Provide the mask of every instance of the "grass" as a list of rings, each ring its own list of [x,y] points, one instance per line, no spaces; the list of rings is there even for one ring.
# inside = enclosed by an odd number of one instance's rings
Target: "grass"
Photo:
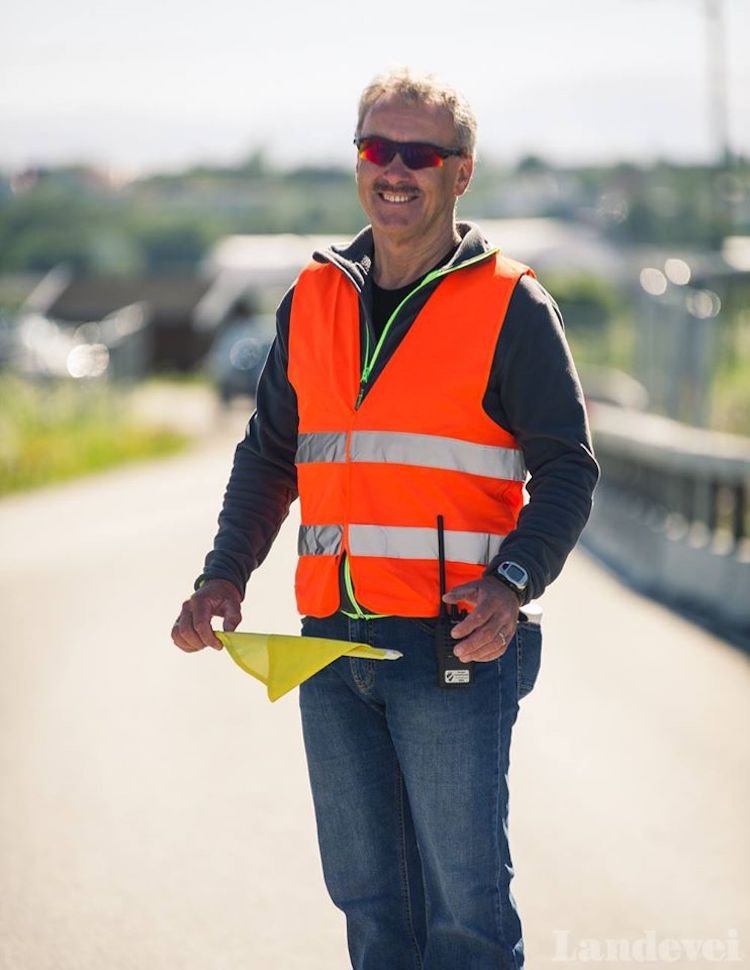
[[[188,437],[172,431],[136,423],[129,417],[122,397],[105,385],[69,381],[38,384],[13,376],[0,376],[0,496],[103,470],[132,460],[157,457],[175,453],[185,446]]]
[[[713,391],[712,428],[750,437],[750,361],[737,361],[731,366],[722,367],[714,383]]]
[[[725,353],[725,359],[718,362],[712,377],[709,391],[710,403],[710,429],[750,437],[750,315],[741,339],[737,338],[731,354]],[[637,333],[631,318],[621,315],[612,320],[606,330],[594,335],[581,334],[571,327],[566,334],[576,365],[584,376],[588,368],[598,367],[613,368],[635,377],[639,377],[634,361],[637,356]]]

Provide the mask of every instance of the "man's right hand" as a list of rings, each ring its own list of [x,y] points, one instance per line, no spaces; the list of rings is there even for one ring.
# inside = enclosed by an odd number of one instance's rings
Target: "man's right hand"
[[[223,617],[223,630],[229,632],[235,630],[241,620],[241,594],[229,580],[213,579],[205,582],[182,606],[180,614],[171,631],[173,642],[181,649],[187,652],[194,652],[209,646],[218,650],[222,649],[222,645],[212,630],[211,619],[215,616]]]

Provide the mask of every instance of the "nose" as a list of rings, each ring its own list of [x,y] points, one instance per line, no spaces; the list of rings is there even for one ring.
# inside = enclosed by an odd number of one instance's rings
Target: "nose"
[[[398,151],[389,163],[382,168],[383,176],[401,179],[408,177],[411,171],[404,163]]]

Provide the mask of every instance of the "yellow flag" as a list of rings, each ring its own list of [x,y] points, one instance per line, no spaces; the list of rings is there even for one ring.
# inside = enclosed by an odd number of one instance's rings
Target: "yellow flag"
[[[397,660],[403,655],[398,651],[375,648],[365,644],[322,638],[255,633],[230,633],[214,631],[232,658],[241,668],[266,685],[269,699],[275,701],[340,656],[358,657],[375,660]]]

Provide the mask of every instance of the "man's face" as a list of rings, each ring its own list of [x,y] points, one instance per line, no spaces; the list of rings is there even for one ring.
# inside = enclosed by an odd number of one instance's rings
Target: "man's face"
[[[357,159],[356,176],[360,202],[376,233],[400,242],[419,237],[438,237],[452,228],[455,201],[468,187],[473,168],[472,158],[466,157],[448,157],[440,167],[411,170],[404,165],[398,153],[387,166],[379,166],[364,159]],[[449,112],[444,108],[434,105],[408,104],[397,98],[382,98],[371,107],[365,116],[359,134],[363,136],[382,136],[393,140],[425,142],[451,149],[457,147],[455,129]]]

